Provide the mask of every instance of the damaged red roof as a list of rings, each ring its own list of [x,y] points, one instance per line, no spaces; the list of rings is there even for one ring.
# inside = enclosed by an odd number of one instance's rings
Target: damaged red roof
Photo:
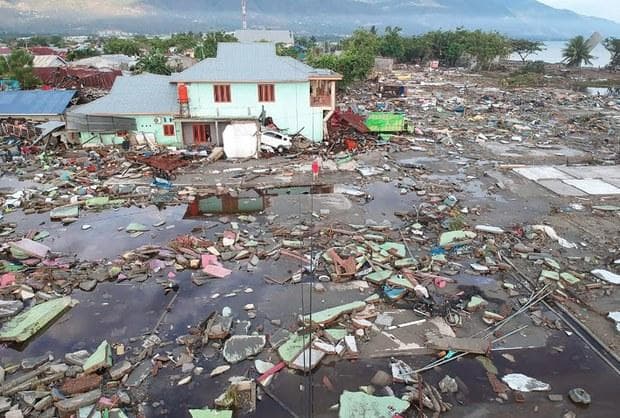
[[[61,67],[59,68],[35,68],[34,71],[37,77],[46,85],[58,88],[65,88],[78,89],[86,87],[90,87],[110,90],[116,78],[122,75],[121,70],[102,69],[98,69],[83,67]]]

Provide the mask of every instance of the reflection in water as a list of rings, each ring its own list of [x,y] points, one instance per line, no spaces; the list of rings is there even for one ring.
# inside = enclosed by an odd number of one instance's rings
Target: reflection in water
[[[616,97],[620,97],[620,87],[587,87],[581,90],[591,96],[603,96]]]
[[[273,187],[258,189],[251,189],[245,190],[239,193],[233,193],[199,196],[192,202],[188,206],[188,208],[184,216],[184,219],[200,217],[206,214],[240,214],[261,212],[270,206],[270,197],[317,194],[331,193],[335,190],[333,185],[301,185],[299,186]]]
[[[268,205],[268,198],[264,196],[252,197],[245,197],[233,196],[230,194],[223,194],[225,195],[202,197],[204,198],[198,198],[189,204],[186,212],[184,218],[188,218],[199,217],[205,214],[226,214],[249,213],[259,212],[265,209]]]

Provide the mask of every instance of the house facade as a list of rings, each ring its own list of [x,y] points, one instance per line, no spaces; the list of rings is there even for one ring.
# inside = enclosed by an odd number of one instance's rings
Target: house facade
[[[270,122],[289,134],[299,133],[315,141],[323,140],[326,123],[335,108],[337,82],[341,76],[328,70],[315,69],[290,57],[277,56],[274,43],[222,43],[218,46],[217,57],[206,59],[180,73],[169,76],[142,75],[127,77],[118,77],[109,95],[93,102],[76,108],[67,117],[68,129],[78,133],[81,142],[94,145],[118,143],[128,136],[146,136],[160,144],[175,147],[213,146],[222,145],[224,129],[230,124],[254,122],[258,126]]]

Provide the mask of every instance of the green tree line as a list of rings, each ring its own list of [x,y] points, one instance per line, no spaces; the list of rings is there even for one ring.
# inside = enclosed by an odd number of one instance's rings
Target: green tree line
[[[341,42],[339,54],[325,54],[315,53],[310,55],[308,60],[311,65],[322,66],[337,71],[343,75],[345,84],[366,77],[374,65],[374,57],[379,56],[392,58],[401,63],[419,63],[437,59],[442,66],[453,67],[467,56],[475,61],[478,69],[489,69],[495,58],[508,56],[516,48],[513,40],[496,32],[472,31],[460,28],[455,30],[446,31],[438,30],[415,36],[403,36],[401,28],[388,26],[382,35],[374,27],[369,30],[359,29],[350,37]],[[534,42],[527,44],[519,44],[520,51],[526,56],[540,49],[542,44]]]

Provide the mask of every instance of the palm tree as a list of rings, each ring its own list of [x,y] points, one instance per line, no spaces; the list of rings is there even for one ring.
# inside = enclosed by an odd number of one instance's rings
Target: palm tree
[[[591,65],[591,60],[595,57],[590,54],[591,49],[584,37],[580,35],[569,40],[562,52],[564,57],[563,62],[570,67],[581,67],[582,64]]]

